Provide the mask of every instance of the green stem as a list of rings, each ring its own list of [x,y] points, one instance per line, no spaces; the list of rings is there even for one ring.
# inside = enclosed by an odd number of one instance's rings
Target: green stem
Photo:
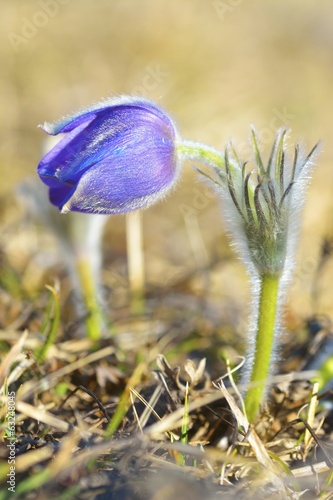
[[[177,153],[185,159],[190,159],[199,160],[210,165],[214,167],[224,167],[224,158],[223,154],[216,150],[204,144],[197,143],[190,141],[184,141],[177,144]]]
[[[53,302],[47,314],[46,322],[44,326],[43,331],[47,330],[49,328],[45,341],[43,345],[36,353],[36,357],[39,363],[43,362],[50,347],[54,345],[59,328],[60,320],[60,308],[59,297],[58,293],[55,288],[48,285],[45,286],[51,293],[53,297]]]
[[[130,400],[131,388],[137,386],[141,381],[144,373],[147,368],[147,363],[143,361],[137,365],[133,373],[129,379],[123,392],[120,398],[118,405],[106,430],[105,435],[105,439],[110,439],[119,427],[128,410],[130,406]]]
[[[101,327],[102,329],[102,317],[101,312],[96,295],[97,292],[89,259],[83,258],[79,258],[77,261],[77,269],[80,281],[84,303],[88,312],[88,315],[85,321],[88,338],[93,342],[99,341],[102,336]]]
[[[271,364],[271,356],[274,338],[280,275],[263,274],[261,277],[261,287],[259,301],[259,309],[254,358],[250,380],[250,386],[245,397],[245,406],[246,412],[249,422],[253,422],[259,410],[263,397],[267,378]]]

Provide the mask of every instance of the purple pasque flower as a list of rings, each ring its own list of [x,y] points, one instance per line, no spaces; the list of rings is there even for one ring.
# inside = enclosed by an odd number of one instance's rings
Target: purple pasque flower
[[[177,132],[173,123],[166,113],[153,103],[145,99],[128,97],[107,99],[96,105],[85,109],[54,124],[45,123],[40,127],[50,135],[65,134],[63,138],[46,154],[39,164],[37,171],[41,179],[49,188],[49,195],[51,203],[57,206],[61,212],[76,211],[90,213],[110,214],[121,213],[147,207],[162,197],[174,184],[179,174],[179,162],[176,152]]]

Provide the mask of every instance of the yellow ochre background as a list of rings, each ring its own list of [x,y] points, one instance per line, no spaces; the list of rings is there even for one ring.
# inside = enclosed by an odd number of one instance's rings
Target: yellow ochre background
[[[329,258],[318,281],[316,302],[310,298],[323,238],[333,236],[333,143],[332,139],[333,91],[333,3],[329,0],[50,0],[2,0],[0,5],[2,41],[0,45],[1,70],[0,91],[1,128],[0,137],[1,192],[3,211],[0,224],[8,228],[16,210],[22,210],[16,202],[15,186],[28,177],[35,176],[35,170],[42,153],[44,134],[36,125],[45,121],[51,121],[103,97],[121,94],[137,94],[153,99],[171,113],[183,138],[204,142],[221,149],[232,138],[244,160],[249,159],[248,137],[250,124],[256,125],[263,149],[268,153],[276,129],[285,125],[291,128],[290,144],[300,140],[310,149],[320,138],[321,146],[303,218],[301,242],[295,278],[291,287],[289,304],[291,325],[293,311],[302,319],[316,312],[332,315],[332,281],[333,263]],[[201,197],[200,192],[206,188],[190,165],[186,165],[177,189],[163,202],[143,213],[148,285],[176,284],[178,279],[217,259],[209,286],[209,293],[216,304],[242,311],[248,300],[248,287],[244,270],[228,246],[220,207],[209,191]],[[124,217],[110,218],[104,243],[106,255],[112,255],[124,249]],[[13,244],[13,254],[18,261],[33,251],[33,243],[23,241],[16,235],[19,246]],[[205,281],[195,273],[190,286],[195,293],[203,293]],[[183,219],[187,207],[196,215],[190,224]],[[1,234],[2,244],[10,248],[6,231]]]

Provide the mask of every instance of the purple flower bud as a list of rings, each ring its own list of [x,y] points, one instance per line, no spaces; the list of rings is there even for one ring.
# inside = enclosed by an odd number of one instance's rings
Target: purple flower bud
[[[86,109],[55,124],[46,123],[40,127],[50,135],[66,134],[40,162],[37,170],[41,179],[49,188],[50,201],[64,213],[70,211],[107,214],[121,213],[147,207],[162,197],[176,181],[179,171],[179,162],[176,151],[177,132],[172,121],[159,107],[147,100],[127,97],[122,97],[106,100],[95,106]]]

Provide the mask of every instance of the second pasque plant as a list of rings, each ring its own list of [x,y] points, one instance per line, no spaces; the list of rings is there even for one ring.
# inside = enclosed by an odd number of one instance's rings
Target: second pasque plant
[[[256,134],[253,129],[251,135],[255,161],[251,170],[246,162],[242,162],[231,145],[226,148],[223,162],[213,167],[217,175],[214,181],[223,199],[227,223],[236,250],[244,262],[251,277],[253,302],[251,319],[249,327],[249,349],[246,357],[244,382],[249,385],[245,397],[245,407],[249,421],[253,421],[256,417],[263,399],[268,377],[274,364],[274,351],[277,346],[280,328],[281,309],[286,298],[286,286],[291,277],[295,258],[295,252],[299,231],[300,214],[305,198],[305,190],[311,175],[312,158],[317,146],[312,149],[308,155],[301,154],[299,146],[295,147],[293,155],[289,157],[286,148],[286,131],[282,130],[278,132],[267,163],[263,161],[258,145]]]

